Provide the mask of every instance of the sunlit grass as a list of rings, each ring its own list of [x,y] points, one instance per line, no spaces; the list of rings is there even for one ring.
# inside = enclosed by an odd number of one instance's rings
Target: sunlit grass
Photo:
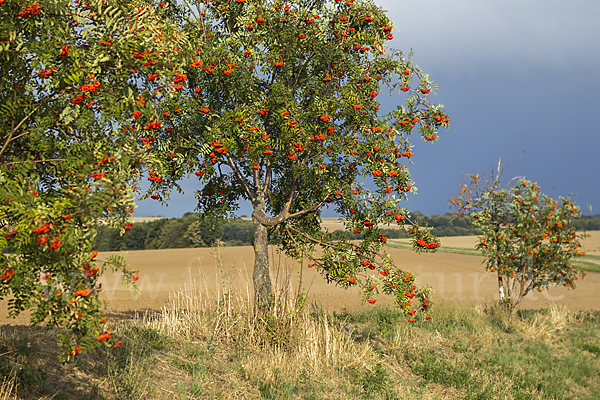
[[[573,262],[573,266],[574,265],[578,267],[582,270],[590,272],[595,272],[600,273],[600,264],[591,262],[587,262],[583,260],[578,260]]]
[[[315,305],[306,304],[305,297],[290,286],[289,279],[276,290],[275,306],[269,313],[255,312],[250,286],[235,287],[224,282],[217,290],[193,283],[182,287],[160,311],[140,318],[117,323],[113,335],[123,341],[121,347],[80,356],[75,363],[59,364],[56,332],[26,327],[0,331],[0,372],[3,377],[0,399],[254,399],[596,399],[600,398],[600,311],[575,313],[560,307],[538,310],[523,310],[511,318],[499,308],[468,307],[452,301],[436,301],[430,321],[410,323],[400,310],[375,306],[366,311],[330,313]]]

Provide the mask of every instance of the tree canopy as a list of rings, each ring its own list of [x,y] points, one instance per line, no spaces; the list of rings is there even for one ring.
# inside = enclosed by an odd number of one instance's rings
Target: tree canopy
[[[66,329],[62,347],[67,358],[102,343],[114,345],[100,307],[98,278],[107,266],[121,271],[127,281],[136,281],[137,273],[126,268],[121,257],[98,260],[92,245],[99,224],[106,222],[122,231],[131,227],[135,191],[140,187],[139,178],[147,171],[151,186],[147,196],[163,202],[181,178],[194,173],[203,185],[196,193],[203,216],[230,216],[242,199],[253,203],[255,261],[254,280],[258,305],[269,305],[272,300],[267,247],[276,237],[289,255],[309,260],[328,280],[344,286],[362,285],[365,300],[374,303],[377,291],[393,294],[409,316],[430,306],[427,288],[417,289],[413,275],[397,267],[380,250],[386,241],[377,224],[404,224],[409,214],[399,203],[413,187],[407,165],[413,153],[408,138],[415,129],[423,140],[436,141],[438,128],[447,126],[450,121],[442,106],[429,103],[436,87],[408,55],[385,46],[393,36],[393,24],[382,9],[367,1],[269,1],[245,0],[155,4],[139,0],[74,2],[59,0],[42,4],[20,0],[0,1],[0,126],[2,137],[0,152],[0,215],[3,230],[0,247],[9,251],[1,255],[0,297],[8,298],[11,315],[30,309],[33,323],[47,322]],[[347,231],[364,235],[359,243],[320,230],[320,213],[326,205],[347,218]],[[383,116],[377,96],[382,88],[405,95],[404,103]],[[413,227],[416,250],[433,251],[440,244],[428,231]],[[370,178],[376,188],[373,192],[362,182]]]
[[[581,215],[580,208],[569,198],[559,197],[557,201],[542,193],[539,185],[523,178],[514,178],[505,188],[501,184],[502,172],[499,165],[498,170],[488,179],[472,174],[468,175],[468,182],[464,183],[457,197],[450,201],[458,209],[458,213],[466,213],[470,218],[471,224],[482,232],[477,247],[485,258],[487,271],[497,272],[500,301],[514,314],[529,292],[533,290],[541,291],[551,286],[559,286],[575,288],[577,280],[585,275],[579,268],[571,264],[571,259],[584,255],[580,241],[587,236],[583,233],[578,233],[573,227],[573,220]]]
[[[163,168],[149,173],[152,184],[146,196],[162,201],[178,180],[190,174],[197,175],[202,187],[196,192],[199,212],[222,216],[231,215],[241,201],[250,201],[253,207],[255,259],[254,280],[258,301],[269,304],[271,292],[266,248],[269,236],[279,236],[283,251],[296,258],[302,258],[321,270],[327,280],[345,286],[360,284],[365,290],[365,299],[374,303],[375,283],[381,283],[384,292],[396,294],[398,303],[406,307],[414,290],[427,305],[427,291],[418,291],[414,285],[414,276],[395,267],[389,258],[377,256],[386,239],[377,228],[378,224],[404,224],[409,213],[399,203],[414,186],[407,167],[412,155],[409,137],[415,130],[425,141],[435,141],[439,127],[446,127],[450,120],[441,106],[429,103],[435,87],[427,75],[412,62],[412,55],[387,47],[386,42],[393,38],[393,23],[381,8],[368,1],[216,1],[207,2],[184,2],[182,6],[169,4],[170,16],[181,24],[193,46],[193,57],[165,93],[168,98],[155,113],[140,118],[157,155],[162,156]],[[364,233],[363,240],[357,243],[320,231],[320,217],[323,207],[332,208],[347,220],[347,231]],[[404,102],[384,115],[377,97],[382,89],[404,95]],[[429,232],[414,227],[415,249],[433,251],[439,244]],[[365,186],[364,180],[371,180],[377,188],[372,191]],[[378,278],[369,272],[376,269]]]
[[[98,276],[108,267],[120,270],[129,282],[137,279],[136,273],[126,268],[120,257],[97,261],[97,254],[91,246],[98,223],[105,221],[122,230],[130,227],[129,215],[133,212],[132,169],[143,162],[152,165],[152,158],[134,133],[131,117],[145,108],[145,100],[153,97],[142,77],[149,66],[166,74],[177,68],[177,47],[185,45],[184,37],[159,18],[160,9],[142,1],[93,0],[84,2],[60,0],[42,3],[17,0],[1,0],[0,5],[0,172],[0,217],[3,233],[0,237],[0,247],[9,253],[0,255],[0,297],[9,299],[10,315],[16,315],[25,310],[32,311],[31,323],[46,323],[68,329],[62,338],[65,356],[88,350],[102,342],[109,344],[111,335],[100,307]]]

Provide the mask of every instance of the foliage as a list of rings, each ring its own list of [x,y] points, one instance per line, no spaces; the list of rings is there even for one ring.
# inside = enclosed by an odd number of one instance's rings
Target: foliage
[[[525,179],[514,179],[505,187],[500,186],[502,173],[499,165],[498,170],[491,178],[485,180],[477,175],[468,175],[469,183],[463,185],[458,197],[452,199],[451,203],[461,212],[470,216],[471,224],[482,232],[477,248],[486,259],[486,269],[493,273],[497,271],[500,299],[513,314],[530,291],[535,290],[541,291],[551,286],[566,286],[574,289],[578,279],[584,275],[579,268],[571,264],[572,258],[583,256],[580,242],[586,235],[577,233],[572,226],[574,219],[580,216],[580,208],[574,205],[570,198],[559,197],[556,201],[542,193],[538,185]]]
[[[236,219],[221,224],[221,220],[214,220],[202,219],[199,214],[187,213],[183,218],[168,218],[147,222],[136,223],[121,236],[119,229],[104,225],[98,227],[98,233],[95,239],[93,247],[99,251],[117,251],[181,248],[197,247],[209,247],[220,241],[232,246],[251,245],[252,241],[251,233],[252,225],[251,221]]]
[[[437,215],[425,216],[419,211],[414,211],[411,214],[413,220],[418,221],[419,225],[431,228],[431,233],[436,236],[464,236],[477,235],[481,233],[478,229],[470,225],[468,217],[464,215],[455,215],[455,213],[449,212],[444,213],[444,215]]]
[[[393,294],[408,313],[415,313],[411,298],[427,303],[428,290],[414,287],[414,276],[394,266],[390,258],[378,252],[387,240],[376,225],[390,223],[404,225],[408,213],[399,203],[414,186],[407,167],[413,154],[408,139],[415,129],[424,141],[436,141],[438,128],[447,126],[450,120],[439,105],[430,104],[429,97],[436,89],[427,75],[411,61],[412,56],[387,47],[385,42],[393,37],[392,22],[382,9],[367,1],[339,2],[294,0],[289,2],[253,0],[229,2],[219,0],[211,2],[184,2],[186,7],[171,3],[169,8],[172,18],[180,22],[193,42],[195,56],[179,77],[174,92],[168,93],[170,101],[162,102],[160,128],[155,130],[157,156],[161,156],[165,167],[159,171],[150,171],[151,185],[146,196],[162,201],[171,183],[194,173],[204,185],[196,193],[198,209],[206,215],[231,216],[241,200],[249,200],[253,206],[255,261],[254,284],[259,302],[269,304],[272,293],[268,267],[267,244],[274,237],[288,255],[309,260],[329,281],[345,287],[358,285],[364,289],[364,301],[376,302],[377,285],[385,294]],[[360,244],[320,231],[320,212],[326,205],[348,220],[346,231],[363,234]],[[405,102],[382,116],[377,98],[382,88],[405,95]],[[434,251],[440,244],[429,232],[416,227],[411,230],[417,251]],[[377,189],[371,192],[362,181],[372,179]]]
[[[163,227],[161,234],[158,240],[158,248],[168,248],[171,244],[176,248],[184,248],[189,246],[190,242],[186,235],[181,235],[181,231],[183,230],[184,224],[176,220],[168,220]]]
[[[251,221],[244,220],[238,219],[234,219],[229,221],[223,225],[223,233],[222,240],[229,245],[251,245],[253,241],[253,227]]]
[[[185,235],[195,247],[207,247],[213,246],[218,243],[223,235],[223,226],[214,220],[202,219],[203,220],[198,220],[192,223],[188,228]]]
[[[143,78],[149,67],[168,76],[177,65],[177,46],[182,45],[182,36],[157,19],[158,10],[144,1],[91,0],[84,2],[61,0],[39,3],[20,0],[2,0],[0,5],[0,130],[2,137],[0,152],[0,216],[1,226],[0,247],[11,252],[0,256],[0,298],[9,298],[9,313],[14,316],[26,310],[31,311],[33,324],[47,323],[64,329],[61,334],[64,356],[85,352],[99,345],[113,343],[97,297],[101,289],[98,279],[106,268],[122,271],[127,282],[137,279],[135,272],[128,270],[119,256],[98,262],[91,244],[98,224],[104,221],[122,230],[130,227],[129,218],[134,206],[132,173],[143,161],[153,165],[152,156],[139,140],[140,124],[135,120],[139,115],[152,114],[151,100],[155,97]]]

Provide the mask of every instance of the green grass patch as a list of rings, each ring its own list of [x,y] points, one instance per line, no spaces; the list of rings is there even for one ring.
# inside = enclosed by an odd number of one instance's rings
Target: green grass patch
[[[116,399],[130,400],[148,397],[156,391],[153,381],[153,354],[155,350],[165,350],[172,340],[167,336],[149,328],[134,325],[121,332],[122,344],[118,349],[108,348],[103,349],[106,362],[101,370],[113,384],[116,394]]]
[[[397,400],[443,398],[478,400],[514,399],[527,400],[600,399],[600,311],[572,313],[562,310],[522,310],[512,318],[496,308],[481,309],[441,300],[435,303],[430,321],[410,323],[400,311],[392,308],[372,308],[367,311],[329,314],[321,309],[308,314],[314,328],[328,323],[328,334],[320,336],[320,350],[313,348],[315,358],[302,358],[297,352],[304,336],[295,330],[289,331],[291,345],[266,344],[256,345],[239,337],[196,338],[188,340],[172,338],[138,322],[123,325],[114,331],[123,344],[118,348],[106,348],[95,354],[87,354],[68,364],[56,364],[57,352],[45,353],[55,339],[54,333],[33,329],[1,337],[0,373],[5,378],[12,375],[18,384],[19,398],[30,399],[44,397],[58,399],[126,399],[155,398],[190,399],[354,399]],[[334,350],[343,342],[352,356],[344,362]],[[301,359],[324,364],[325,371],[315,369],[308,373]],[[96,382],[85,391],[65,392],[64,387],[76,388],[89,381]],[[277,364],[271,362],[278,357],[285,361]]]
[[[578,347],[583,350],[587,351],[595,355],[596,356],[600,356],[600,345],[595,344],[591,343],[582,342]]]
[[[383,347],[381,353],[386,359],[394,358],[409,366],[413,374],[421,378],[420,385],[427,389],[440,386],[456,389],[458,399],[493,399],[500,398],[523,399],[600,399],[600,313],[579,314],[561,330],[554,332],[550,310],[523,310],[511,319],[498,309],[479,310],[444,301],[437,303],[432,313],[432,320],[426,323],[407,324],[402,315],[394,310],[376,309],[369,312],[334,314],[339,321],[356,330],[354,340],[360,341],[371,340],[374,346]],[[378,338],[391,338],[399,332],[406,332],[406,343],[413,344],[399,347],[382,345]],[[381,384],[368,384],[372,387],[385,386],[385,374],[380,371],[364,382],[375,382],[379,380]],[[531,338],[528,327],[546,327],[548,334],[535,338]]]
[[[580,260],[575,261],[574,260],[573,265],[578,267],[582,270],[590,272],[593,272],[600,273],[600,264],[595,263],[591,262],[587,262],[580,259]]]
[[[343,325],[349,324],[354,330],[354,338],[358,341],[364,341],[376,337],[387,339],[394,335],[397,327],[398,321],[405,319],[404,315],[400,310],[387,308],[374,308],[367,311],[349,313],[351,312],[333,313],[333,320]]]
[[[327,392],[327,390],[324,385],[319,385],[312,382],[309,379],[305,379],[300,381],[292,381],[284,379],[278,379],[278,381],[266,383],[259,383],[258,388],[260,393],[264,399],[272,400],[287,399],[295,399],[299,398],[313,400],[325,399],[326,397],[321,396]]]
[[[458,248],[443,247],[443,246],[436,250],[436,252],[440,252],[456,254],[471,255],[478,256],[481,254],[476,250],[470,250]],[[411,244],[388,243],[386,245],[393,248],[409,249],[413,248]]]

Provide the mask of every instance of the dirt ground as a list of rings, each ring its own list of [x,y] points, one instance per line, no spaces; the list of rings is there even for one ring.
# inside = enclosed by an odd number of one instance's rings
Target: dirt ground
[[[219,256],[211,248],[128,251],[125,256],[131,268],[140,271],[138,285],[142,293],[137,297],[121,281],[120,277],[109,271],[101,278],[103,290],[102,298],[106,301],[108,311],[129,316],[148,311],[159,310],[171,296],[185,285],[199,285],[210,293],[230,288],[244,293],[252,291],[253,248],[249,247],[220,247],[220,263],[216,261]],[[395,262],[404,269],[417,274],[418,284],[431,286],[436,290],[433,299],[448,298],[467,304],[491,305],[498,299],[496,274],[485,272],[479,255],[445,253],[417,254],[410,249],[388,248],[387,250]],[[309,301],[319,304],[330,311],[365,309],[374,305],[361,305],[360,292],[356,289],[345,290],[330,284],[315,270],[272,252],[271,257],[273,279],[280,288],[290,281],[296,291],[302,274],[302,289],[308,296]],[[600,274],[590,272],[584,279],[577,282],[576,290],[565,288],[553,288],[548,291],[530,294],[521,308],[541,308],[555,304],[568,306],[572,310],[600,309]],[[477,237],[442,237],[443,247],[472,249]],[[25,314],[14,320],[8,316],[4,299],[0,306],[0,324],[25,324],[29,320]],[[585,250],[590,254],[600,255],[600,232],[591,232],[591,236],[585,243]],[[375,306],[392,305],[392,300],[381,294]],[[114,252],[99,253],[98,260],[105,259]]]

